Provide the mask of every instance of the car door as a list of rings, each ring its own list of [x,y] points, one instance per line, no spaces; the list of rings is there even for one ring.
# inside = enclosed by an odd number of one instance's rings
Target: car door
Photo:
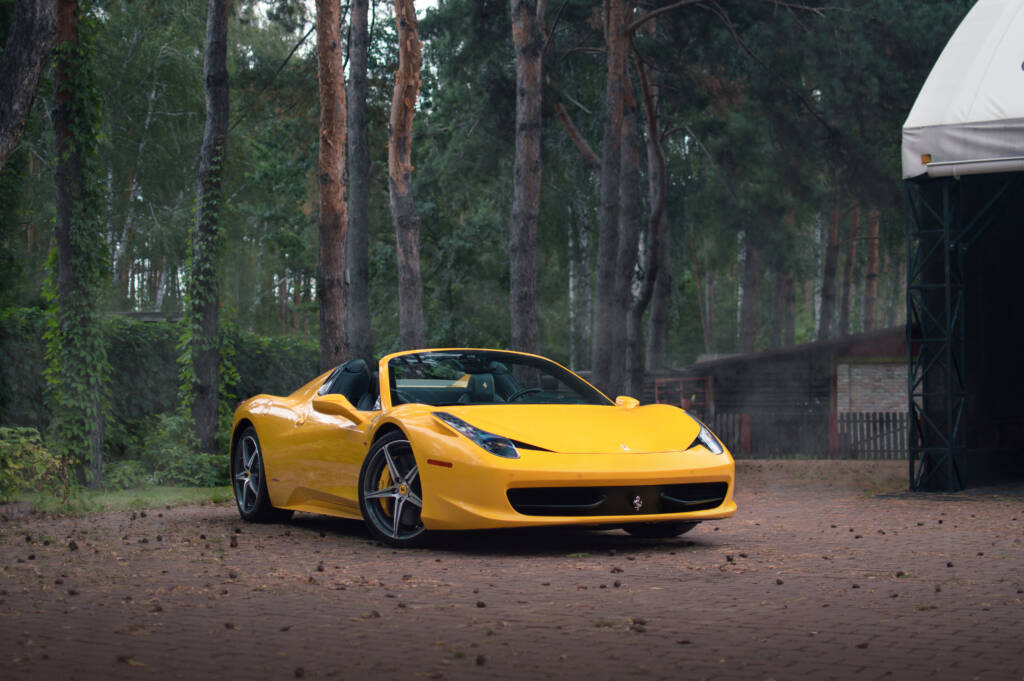
[[[299,493],[303,500],[295,502],[333,512],[340,512],[359,515],[357,487],[360,469],[367,447],[371,412],[357,410],[354,406],[377,392],[375,381],[363,360],[353,360],[340,366],[315,394],[311,395],[296,411],[296,426],[293,437],[294,462]],[[333,403],[316,407],[318,398],[333,399]],[[343,409],[338,409],[338,399],[345,400]]]

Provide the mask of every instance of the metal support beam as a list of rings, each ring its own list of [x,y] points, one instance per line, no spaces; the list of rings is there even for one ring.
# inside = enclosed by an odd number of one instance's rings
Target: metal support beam
[[[965,379],[967,318],[969,311],[965,309],[965,257],[969,248],[992,223],[997,212],[992,208],[1007,198],[1012,185],[1020,185],[1020,174],[979,178],[942,178],[906,183],[907,323],[909,424],[908,453],[910,489],[916,491],[957,491],[965,486],[958,462],[968,453],[965,418],[969,386]],[[972,191],[969,202],[964,200],[967,191]],[[983,192],[974,191],[984,181]]]

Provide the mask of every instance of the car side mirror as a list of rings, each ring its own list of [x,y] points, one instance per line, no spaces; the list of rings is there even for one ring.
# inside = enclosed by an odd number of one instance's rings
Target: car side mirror
[[[629,396],[621,395],[616,397],[615,402],[616,406],[628,409],[636,408],[639,404],[639,400]]]
[[[365,416],[355,408],[345,396],[340,394],[327,394],[318,396],[313,399],[312,405],[315,411],[325,414],[341,416],[359,425],[366,421]]]

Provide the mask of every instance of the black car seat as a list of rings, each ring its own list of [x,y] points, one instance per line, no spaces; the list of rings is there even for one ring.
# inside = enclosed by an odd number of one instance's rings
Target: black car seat
[[[379,396],[379,375],[376,371],[370,376],[369,385],[367,390],[355,405],[358,410],[363,411],[369,411],[373,410]]]
[[[370,389],[370,375],[365,361],[361,359],[355,359],[341,365],[330,383],[330,387],[323,393],[328,394],[340,394],[345,396],[352,404],[358,408],[358,404]]]

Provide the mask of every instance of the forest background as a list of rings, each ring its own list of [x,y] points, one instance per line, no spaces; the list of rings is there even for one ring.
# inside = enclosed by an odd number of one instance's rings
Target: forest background
[[[99,0],[81,5],[60,0],[57,9],[74,4],[81,38],[73,54],[61,43],[45,59],[24,128],[0,173],[0,351],[3,356],[0,423],[44,432],[3,429],[4,451],[48,451],[84,481],[124,486],[146,481],[206,484],[224,479],[228,416],[236,400],[258,392],[286,393],[341,358],[384,354],[410,345],[508,347],[540,352],[590,375],[609,394],[638,393],[644,372],[692,363],[699,355],[757,351],[903,323],[905,264],[899,149],[901,124],[945,41],[973,3],[968,0],[835,0],[824,6],[779,0],[441,0],[412,20],[412,1],[192,0]],[[329,160],[340,172],[332,181],[324,171],[326,146],[327,74],[352,142],[352,112],[364,110],[367,170],[352,170],[360,151]],[[70,217],[71,245],[62,257],[60,191],[67,149],[84,150],[85,190],[69,199],[92,207]],[[225,79],[221,91],[203,72],[210,62],[215,9],[223,14]],[[91,258],[77,293],[62,299],[59,275],[69,256]],[[17,6],[46,2],[0,0],[0,41],[10,57]],[[342,262],[324,268],[325,215],[341,243]],[[224,98],[220,136],[211,136],[210,93]],[[70,106],[72,147],[60,147],[61,115]],[[209,349],[218,373],[203,379],[200,356]],[[410,253],[416,267],[419,302],[410,293]],[[333,76],[323,66],[336,57],[341,66]],[[340,302],[323,304],[334,286]]]

